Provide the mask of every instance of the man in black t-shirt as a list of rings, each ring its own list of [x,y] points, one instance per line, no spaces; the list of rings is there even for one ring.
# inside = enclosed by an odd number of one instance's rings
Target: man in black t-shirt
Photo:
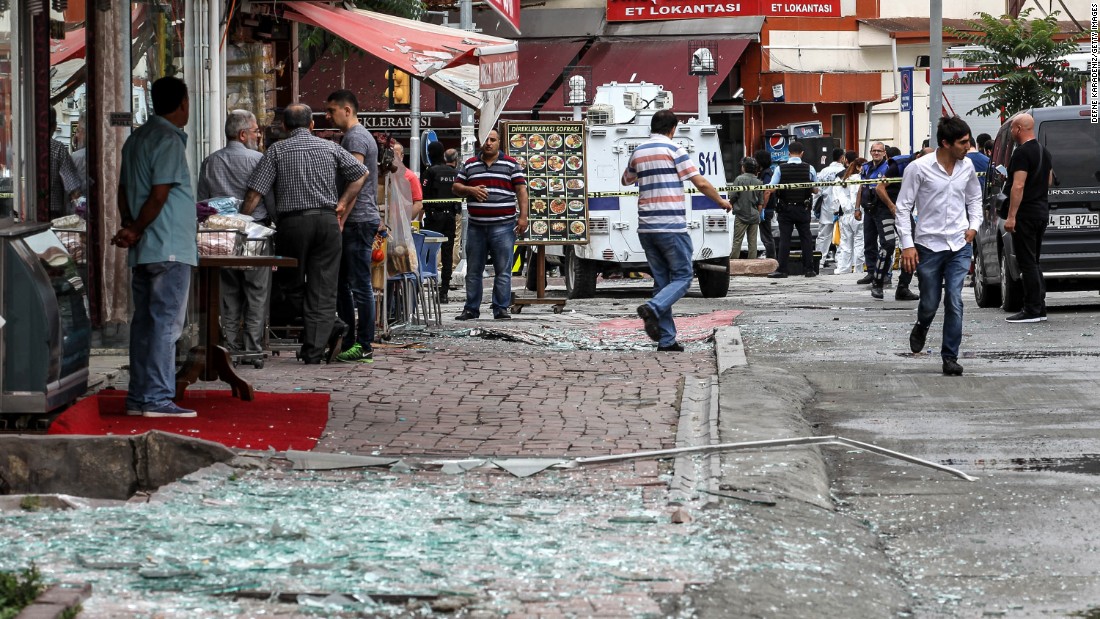
[[[1052,177],[1052,156],[1035,138],[1033,117],[1025,113],[1014,117],[1009,130],[1019,146],[1013,152],[1008,169],[1008,177],[1011,183],[1008,215],[1004,223],[1005,230],[1010,233],[1020,272],[1024,295],[1024,302],[1022,311],[1007,318],[1007,322],[1018,323],[1046,321],[1045,283],[1039,262],[1043,237],[1049,220],[1048,190]]]

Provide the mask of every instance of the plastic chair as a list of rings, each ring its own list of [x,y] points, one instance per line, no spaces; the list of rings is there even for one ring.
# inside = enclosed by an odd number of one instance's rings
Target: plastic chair
[[[440,276],[438,267],[439,255],[445,235],[431,230],[422,229],[419,234],[421,238],[417,242],[417,253],[421,283],[428,311],[425,313],[430,316],[434,312],[436,326],[442,326],[441,316],[442,310],[439,300],[440,288]]]
[[[387,301],[385,310],[388,323],[411,325],[418,323],[426,325],[428,317],[424,315],[426,302],[423,292],[419,272],[389,274],[387,278]],[[413,233],[414,250],[418,255],[423,242],[423,236],[417,233]]]

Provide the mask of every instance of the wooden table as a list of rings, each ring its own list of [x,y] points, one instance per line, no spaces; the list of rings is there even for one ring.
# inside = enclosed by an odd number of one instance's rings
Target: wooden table
[[[228,350],[221,345],[220,310],[220,273],[222,268],[264,268],[297,266],[297,259],[275,256],[200,256],[198,268],[198,289],[200,320],[200,343],[189,351],[188,358],[176,377],[176,400],[183,398],[186,389],[198,380],[210,381],[220,380],[230,384],[234,396],[246,401],[254,400],[254,388],[235,372]]]

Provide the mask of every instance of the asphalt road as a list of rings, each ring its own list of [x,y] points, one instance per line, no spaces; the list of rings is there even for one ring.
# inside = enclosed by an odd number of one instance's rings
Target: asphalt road
[[[1006,324],[1002,310],[977,308],[970,288],[964,292],[965,319],[960,361],[966,370],[962,378],[941,375],[939,354],[941,313],[930,331],[926,353],[909,354],[907,337],[915,316],[915,302],[882,301],[874,301],[853,275],[781,280],[736,279],[730,291],[734,306],[745,311],[738,319],[751,365],[783,369],[806,380],[810,388],[803,413],[818,435],[838,434],[955,467],[979,478],[976,482],[962,481],[925,468],[864,453],[826,448],[832,495],[840,513],[877,538],[884,560],[876,565],[882,577],[902,583],[910,599],[881,611],[921,617],[1042,616],[1100,616],[1100,533],[1095,525],[1100,484],[1100,423],[1096,413],[1100,367],[1100,304],[1096,293],[1062,293],[1049,295],[1050,321],[1041,324]],[[831,528],[827,537],[839,544],[843,532]]]

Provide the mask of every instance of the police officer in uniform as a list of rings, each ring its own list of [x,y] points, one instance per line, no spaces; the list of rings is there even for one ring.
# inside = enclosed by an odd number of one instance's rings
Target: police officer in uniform
[[[810,230],[810,226],[813,194],[818,190],[809,186],[802,188],[767,190],[763,203],[767,204],[773,192],[777,195],[777,213],[780,236],[777,251],[778,269],[767,276],[771,278],[786,278],[788,274],[788,262],[790,251],[790,242],[793,229],[797,228],[799,235],[804,277],[813,277],[817,275],[813,265],[814,244]],[[816,170],[811,165],[801,160],[805,148],[799,141],[791,142],[788,148],[790,155],[788,161],[780,165],[773,175],[770,185],[817,182]]]
[[[444,304],[449,302],[448,292],[453,270],[452,256],[456,235],[456,221],[461,212],[461,203],[455,197],[451,188],[455,181],[458,152],[454,149],[445,150],[441,142],[431,142],[428,147],[429,160],[434,164],[426,170],[422,176],[424,200],[453,199],[457,201],[442,203],[426,202],[424,206],[424,228],[446,235],[446,240],[441,249],[442,260],[439,302]]]

